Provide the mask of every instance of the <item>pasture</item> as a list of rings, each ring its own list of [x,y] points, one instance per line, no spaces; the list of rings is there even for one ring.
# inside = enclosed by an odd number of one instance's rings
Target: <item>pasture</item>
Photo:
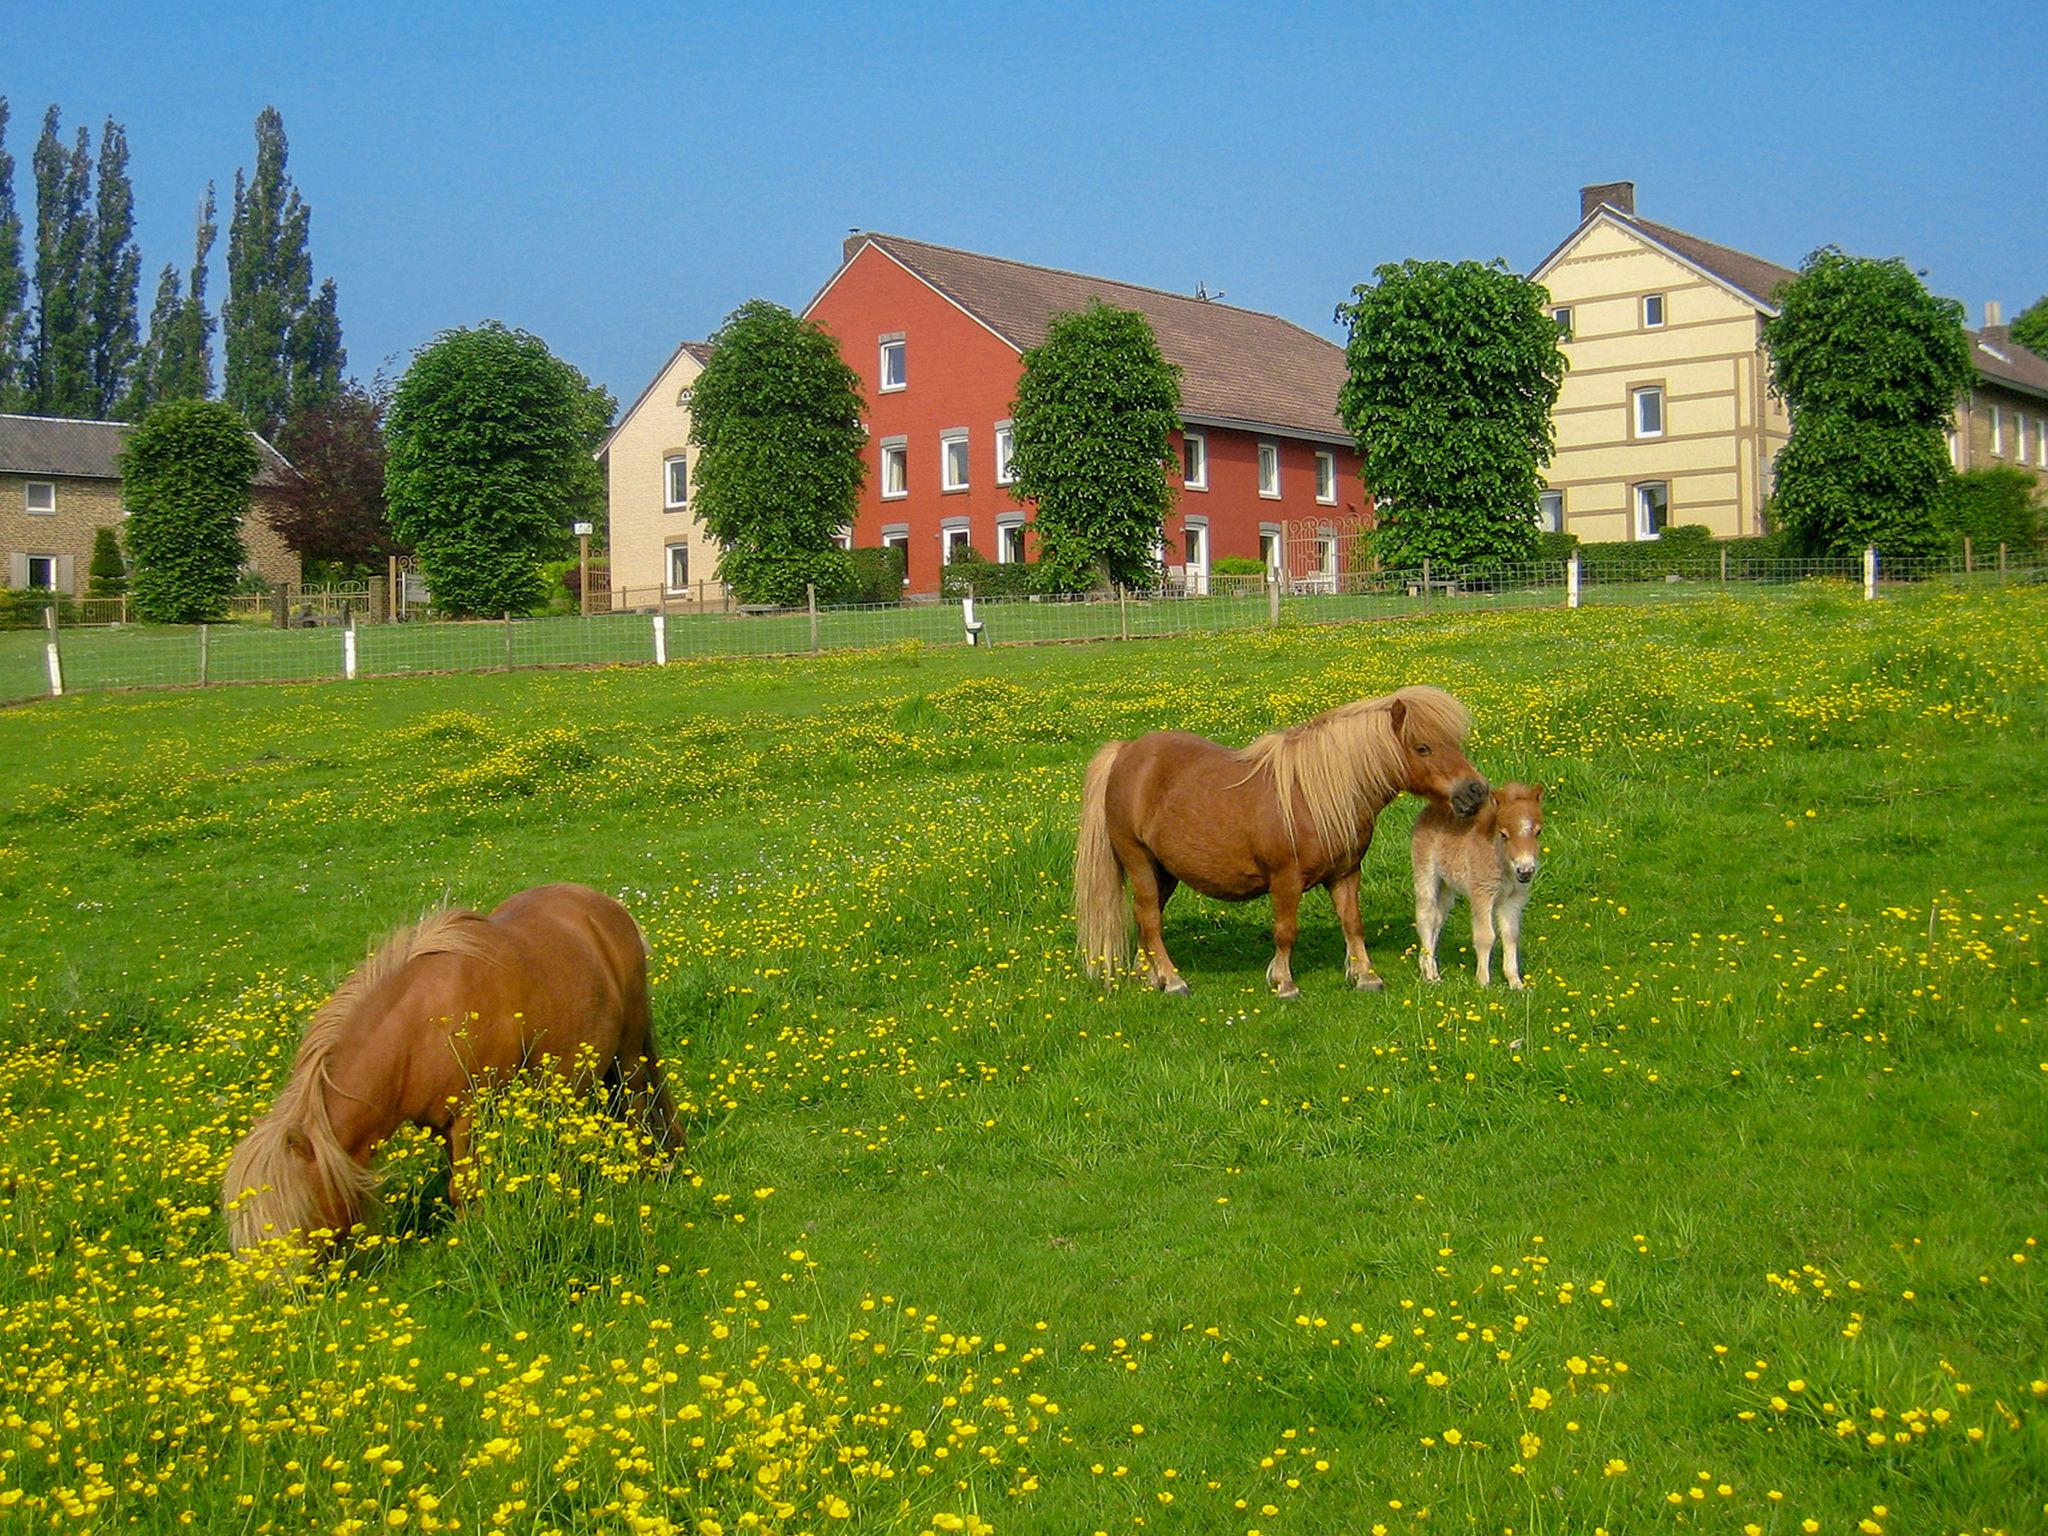
[[[2048,873],[2048,593],[1904,594],[1873,605],[1821,590],[1776,599],[1517,612],[995,653],[906,647],[813,659],[69,698],[0,715],[0,1524],[39,1529],[803,1532],[2022,1533],[2048,1522]],[[408,1138],[387,1155],[383,1229],[306,1286],[277,1288],[228,1259],[216,1191],[223,1162],[287,1071],[300,1023],[376,937],[444,899],[480,905],[543,879],[584,880],[624,899],[651,938],[655,1018],[691,1146],[664,1174],[612,1122],[550,1088],[508,1095],[481,1133],[480,1199],[451,1223],[431,1146]],[[1174,898],[1165,929],[1192,997],[1093,987],[1073,957],[1068,885],[1081,768],[1100,741],[1170,724],[1231,741],[1409,681],[1447,686],[1473,709],[1472,759],[1493,777],[1548,784],[1545,866],[1526,914],[1523,994],[1475,988],[1463,908],[1445,929],[1440,986],[1417,979],[1403,800],[1384,817],[1362,884],[1366,938],[1386,993],[1352,993],[1327,897],[1305,900],[1291,1004],[1268,995],[1269,909]]]

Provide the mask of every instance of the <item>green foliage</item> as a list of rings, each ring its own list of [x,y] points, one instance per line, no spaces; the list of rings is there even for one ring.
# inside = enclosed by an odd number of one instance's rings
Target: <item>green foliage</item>
[[[1777,459],[1774,509],[1781,526],[1804,550],[1847,554],[1872,543],[1892,557],[1927,553],[1941,542],[1933,511],[1950,469],[1945,440],[1957,395],[1973,376],[1961,304],[1934,296],[1904,261],[1849,257],[1831,246],[1810,254],[1796,279],[1779,294],[1780,310],[1763,328],[1775,386],[1792,419],[1792,437]]]
[[[415,550],[438,609],[469,617],[529,611],[546,596],[539,562],[565,549],[571,522],[588,515],[602,500],[602,475],[590,454],[600,433],[588,379],[551,353],[539,337],[491,321],[478,328],[444,331],[418,353],[394,392],[386,421],[385,491],[392,530]]]
[[[849,552],[848,588],[845,599],[849,603],[868,605],[900,603],[906,564],[904,550],[887,546],[878,548],[858,548]]]
[[[1536,508],[1554,441],[1551,413],[1566,369],[1544,288],[1495,263],[1409,261],[1381,266],[1336,313],[1348,327],[1347,379],[1339,395],[1339,413],[1368,464],[1379,517],[1371,545],[1389,567],[1419,566],[1424,559],[1469,567],[1531,559],[1537,548]]]
[[[167,264],[162,272],[146,340],[133,374],[126,414],[137,418],[158,400],[207,398],[212,393],[214,319],[206,304],[209,258],[217,236],[215,191],[210,182],[198,215],[194,259],[188,287],[182,288],[175,265]]]
[[[219,402],[173,401],[157,405],[128,436],[121,457],[128,547],[133,560],[132,592],[139,615],[150,622],[189,623],[220,617],[244,557],[239,528],[250,507],[250,484],[260,465],[259,452],[235,410]]]
[[[942,596],[958,598],[971,594],[977,597],[1015,597],[1056,589],[1047,585],[1048,577],[1040,566],[1028,563],[1002,564],[983,558],[969,546],[965,554],[958,550],[941,574]]]
[[[1568,560],[1572,554],[1580,549],[1581,543],[1578,535],[1564,531],[1540,531],[1537,536],[1536,560],[1543,562],[1550,562]]]
[[[59,137],[60,110],[50,106],[32,159],[37,197],[36,271],[36,319],[32,357],[31,409],[38,414],[87,418],[95,414],[91,335],[92,252],[91,161],[87,131],[79,129],[72,149],[66,152]]]
[[[16,411],[25,404],[29,385],[28,290],[22,250],[22,224],[14,192],[14,158],[6,149],[5,136],[11,110],[5,97],[0,97],[0,411]]]
[[[1978,553],[1994,552],[2001,543],[2015,550],[2030,550],[2042,541],[2044,519],[2048,514],[2039,498],[2040,486],[2034,476],[2017,467],[2004,464],[1953,476],[1947,480],[1935,510],[1935,522],[1951,546],[1959,548],[1964,537],[1971,538]]]
[[[99,153],[89,305],[89,335],[94,417],[113,418],[129,394],[132,372],[139,350],[137,313],[140,254],[134,240],[133,193],[127,171],[129,154],[124,129],[110,118],[104,124]]]
[[[287,171],[288,146],[280,113],[266,105],[256,120],[257,165],[251,177],[238,170],[229,232],[228,293],[221,319],[226,358],[224,394],[260,432],[271,436],[299,405],[323,404],[338,395],[345,357],[331,278],[314,299],[309,240],[311,213]]]
[[[117,596],[125,592],[128,586],[127,568],[114,527],[102,526],[95,530],[93,549],[89,566],[88,594],[95,597]]]
[[[45,612],[54,607],[60,624],[71,622],[75,615],[75,604],[68,594],[40,588],[27,589],[0,589],[0,630],[41,629],[46,623]]]
[[[388,556],[401,551],[386,516],[385,486],[386,456],[382,422],[386,401],[381,380],[370,390],[351,382],[334,400],[300,408],[281,430],[277,445],[300,474],[292,494],[270,512],[274,528],[305,560],[348,572],[381,572]]]
[[[2044,295],[2013,319],[2010,328],[2010,336],[2013,341],[2044,357],[2048,357],[2048,295]]]
[[[692,443],[700,450],[694,466],[693,509],[703,527],[724,546],[718,573],[742,602],[793,606],[805,603],[807,583],[823,594],[845,592],[851,580],[847,556],[835,540],[853,520],[865,469],[859,381],[826,331],[765,300],[751,300],[735,309],[712,339],[712,358],[692,388]]]
[[[1084,311],[1055,318],[1042,345],[1026,351],[1014,406],[1013,495],[1020,503],[1033,503],[1039,584],[1048,590],[1077,591],[1107,581],[1135,587],[1152,587],[1158,580],[1157,544],[1173,501],[1171,434],[1179,427],[1180,369],[1166,361],[1144,315],[1092,301]]]
[[[1267,570],[1265,564],[1257,558],[1238,556],[1226,556],[1214,560],[1211,565],[1211,574],[1218,576],[1263,576]]]

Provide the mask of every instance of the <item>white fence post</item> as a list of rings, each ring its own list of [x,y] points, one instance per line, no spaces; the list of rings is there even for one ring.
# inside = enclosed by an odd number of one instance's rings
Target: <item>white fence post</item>
[[[654,662],[658,667],[667,663],[667,655],[665,625],[665,614],[657,611],[652,617],[653,648]]]
[[[1878,565],[1878,552],[1874,544],[1866,546],[1864,554],[1864,596],[1866,601],[1875,600],[1877,593]]]
[[[1566,576],[1567,604],[1568,608],[1575,609],[1581,605],[1581,561],[1578,553],[1574,551],[1568,559]]]
[[[343,629],[343,662],[345,679],[354,680],[358,674],[357,634],[352,613],[350,613]]]
[[[45,620],[48,637],[46,644],[46,659],[51,695],[56,698],[64,693],[61,663],[57,634],[56,605],[54,601],[45,611]]]

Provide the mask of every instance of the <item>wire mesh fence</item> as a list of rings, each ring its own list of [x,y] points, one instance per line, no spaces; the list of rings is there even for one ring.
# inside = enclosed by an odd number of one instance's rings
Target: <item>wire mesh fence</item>
[[[251,683],[297,683],[448,672],[663,663],[700,659],[793,655],[901,644],[998,646],[1130,640],[1280,625],[1318,625],[1533,607],[1574,607],[1832,590],[1877,599],[1892,591],[1933,586],[1960,590],[2048,582],[2048,557],[2039,551],[1999,551],[1996,559],[1961,557],[1888,561],[1877,555],[1796,561],[1715,554],[1658,563],[1601,561],[1596,549],[1575,560],[1469,569],[1320,570],[1149,591],[1115,590],[1083,594],[925,599],[870,605],[772,607],[734,603],[728,595],[614,594],[607,609],[589,615],[481,621],[357,623],[352,613],[338,621],[278,629],[247,621],[188,626],[61,622],[52,611],[41,628],[0,630],[0,702],[12,703],[60,692]]]

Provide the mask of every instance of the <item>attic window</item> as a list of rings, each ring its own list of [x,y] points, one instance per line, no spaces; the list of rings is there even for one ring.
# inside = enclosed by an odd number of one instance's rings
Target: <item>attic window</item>
[[[693,396],[693,387],[686,385],[679,392],[676,403],[680,407],[687,407],[691,404]]]
[[[1663,327],[1665,323],[1665,296],[1661,293],[1645,294],[1642,299],[1642,324],[1645,329]]]
[[[879,345],[880,355],[880,390],[885,392],[905,389],[907,382],[906,355],[906,341],[900,336],[882,339]]]
[[[1558,340],[1565,341],[1571,340],[1573,336],[1573,309],[1569,306],[1560,306],[1552,310],[1551,317],[1555,326]]]
[[[25,484],[25,511],[30,514],[53,515],[56,511],[56,487],[54,482],[30,481]]]

